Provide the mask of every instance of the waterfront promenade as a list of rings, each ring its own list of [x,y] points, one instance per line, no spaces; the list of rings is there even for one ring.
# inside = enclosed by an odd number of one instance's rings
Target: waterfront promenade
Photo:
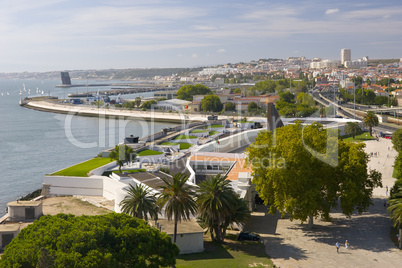
[[[46,101],[30,101],[23,107],[41,111],[58,113],[83,116],[104,117],[113,117],[117,119],[121,117],[131,119],[147,121],[170,122],[174,123],[202,122],[207,120],[208,115],[200,114],[186,114],[183,112],[156,112],[152,110],[143,111],[137,110],[118,109],[113,107],[109,108],[100,108],[93,106],[77,105],[73,105],[54,102]],[[226,119],[228,116],[219,116],[220,119]]]

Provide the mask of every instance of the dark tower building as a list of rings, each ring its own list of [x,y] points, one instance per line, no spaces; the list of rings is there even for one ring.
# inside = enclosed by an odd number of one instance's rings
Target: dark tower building
[[[71,80],[68,72],[61,72],[61,77],[63,86],[64,85],[71,85]]]
[[[268,103],[267,112],[267,130],[270,131],[274,131],[275,129],[283,126],[283,124],[282,120],[281,120],[278,112],[276,109],[274,104],[272,103]]]

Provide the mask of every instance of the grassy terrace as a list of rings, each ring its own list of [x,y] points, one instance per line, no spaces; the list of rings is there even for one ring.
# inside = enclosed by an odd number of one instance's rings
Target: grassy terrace
[[[145,150],[140,152],[139,151],[138,156],[144,156],[159,155],[164,153],[162,152],[160,152],[152,150]]]
[[[204,133],[208,132],[208,130],[200,129],[196,129],[190,132],[193,133]]]
[[[159,145],[162,145],[171,146],[178,145],[178,143],[166,142],[164,142]]]
[[[354,139],[352,137],[344,136],[343,135],[343,139],[344,141],[359,142],[369,140],[375,140],[375,137],[370,136],[369,133],[370,132],[365,132],[359,135],[356,135]]]
[[[88,173],[92,170],[102,166],[111,162],[110,158],[94,158],[89,160],[73,166],[67,168],[51,174],[49,175],[54,176],[67,176],[84,177],[88,177]]]
[[[219,133],[221,132],[215,131],[211,131],[209,132],[209,136],[211,136]]]
[[[190,149],[189,148],[194,144],[188,143],[180,143],[180,150]]]
[[[205,236],[204,241],[205,251],[201,253],[178,255],[176,267],[181,268],[187,267],[195,268],[235,267],[275,267],[266,254],[264,245],[256,241],[241,241],[243,242],[236,241],[236,235],[228,234],[223,244],[215,243]]]
[[[181,135],[177,136],[174,140],[181,140],[190,139],[194,139],[198,138],[196,136],[186,135]]]
[[[210,128],[222,128],[225,126],[218,124],[214,125],[211,125]]]

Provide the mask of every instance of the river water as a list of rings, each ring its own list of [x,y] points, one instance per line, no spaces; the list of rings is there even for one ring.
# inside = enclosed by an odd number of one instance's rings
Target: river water
[[[77,117],[67,118],[66,115],[35,111],[19,106],[18,102],[21,97],[39,96],[43,94],[55,96],[62,98],[69,93],[86,92],[86,88],[58,88],[54,87],[62,82],[58,80],[0,80],[0,215],[3,215],[8,202],[12,201],[42,187],[43,176],[53,172],[94,157],[103,150],[114,146],[130,134],[142,137],[153,133],[173,124],[163,123],[148,123],[144,121],[126,121],[115,119],[101,119],[89,117]],[[123,95],[123,98],[134,98],[138,96],[150,97],[153,93],[141,93],[130,95]],[[87,81],[73,81],[77,84],[85,84]],[[93,87],[89,91],[97,90],[99,88]],[[101,87],[102,91],[108,87]],[[88,81],[92,83],[96,83],[96,81]]]

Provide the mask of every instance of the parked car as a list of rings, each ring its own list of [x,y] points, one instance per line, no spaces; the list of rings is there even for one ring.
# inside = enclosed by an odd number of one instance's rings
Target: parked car
[[[258,241],[260,240],[260,236],[257,234],[246,231],[242,232],[240,232],[237,238],[237,240],[241,241],[244,240]]]

